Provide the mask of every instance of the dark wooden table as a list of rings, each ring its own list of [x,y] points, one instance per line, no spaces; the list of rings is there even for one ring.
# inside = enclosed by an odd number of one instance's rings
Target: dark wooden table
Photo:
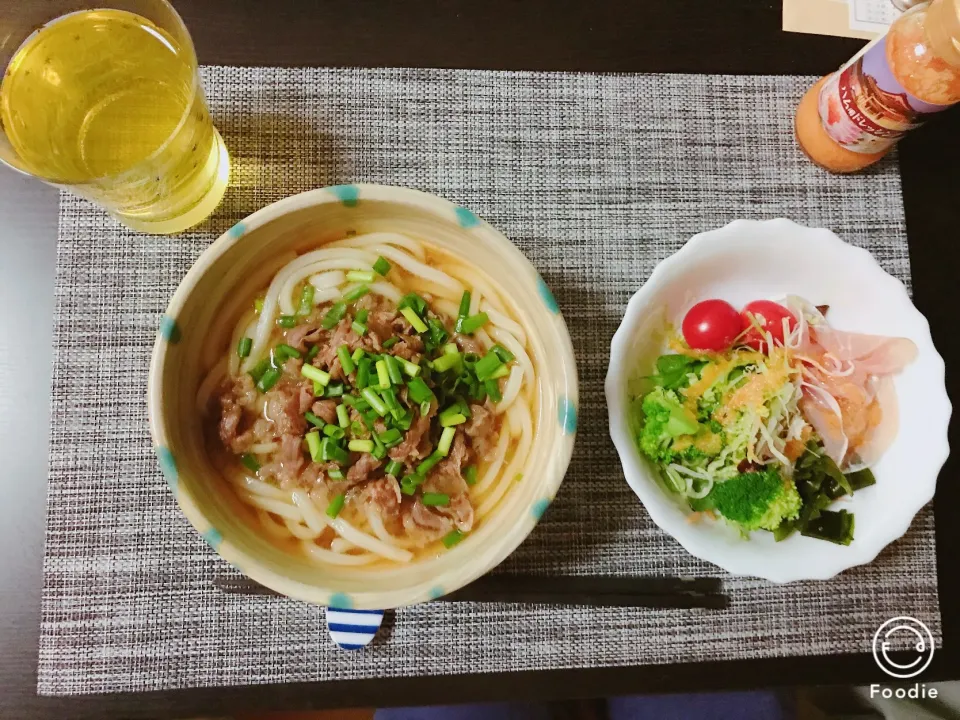
[[[346,3],[327,0],[180,0],[177,4],[194,37],[202,64],[309,66],[401,66],[613,72],[676,72],[758,74],[825,74],[859,50],[861,42],[780,32],[780,0],[699,0],[575,2],[564,0],[409,0],[352,0]],[[14,461],[14,469],[30,467],[30,474],[4,472],[0,523],[0,718],[223,715],[232,709],[332,707],[346,705],[384,706],[503,699],[553,699],[635,693],[740,689],[764,686],[862,684],[884,680],[870,655],[813,657],[682,665],[360,681],[160,692],[62,699],[36,698],[35,685],[43,529],[46,440],[47,400],[53,249],[56,221],[56,192],[4,171],[0,176],[0,291],[19,278],[38,278],[26,291],[42,294],[33,314],[36,348],[29,356],[23,355],[23,336],[9,338],[10,330],[22,330],[20,303],[0,302],[0,362],[22,373],[23,387],[6,374],[0,405],[21,403],[24,415],[0,421],[0,447],[19,448],[26,421],[34,431]],[[960,212],[960,111],[954,111],[901,143],[900,161],[916,304],[931,322],[934,340],[947,363],[947,383],[952,399],[960,394],[960,350],[955,327]],[[952,554],[960,545],[958,462],[952,457],[943,471],[935,504],[944,644],[920,681],[960,679],[960,584]],[[35,8],[45,0],[25,0],[9,7]],[[956,444],[958,423],[953,422],[949,439]]]

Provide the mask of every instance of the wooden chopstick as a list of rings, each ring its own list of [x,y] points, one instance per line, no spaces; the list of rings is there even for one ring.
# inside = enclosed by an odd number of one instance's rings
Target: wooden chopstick
[[[729,607],[729,598],[719,592],[723,587],[720,578],[635,577],[581,576],[555,577],[498,575],[483,577],[463,588],[438,600],[446,602],[491,602],[533,604],[600,606],[690,609],[723,609]],[[214,580],[214,586],[225,593],[252,595],[277,595],[279,594],[247,578],[220,577]]]

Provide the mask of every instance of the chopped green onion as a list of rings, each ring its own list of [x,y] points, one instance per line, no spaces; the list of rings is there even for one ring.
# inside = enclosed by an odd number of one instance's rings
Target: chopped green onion
[[[386,276],[390,269],[391,269],[391,265],[384,257],[380,256],[376,261],[373,266],[373,270],[377,273],[382,276]]]
[[[455,427],[445,427],[441,435],[436,451],[444,456],[448,455],[452,445],[456,431]]]
[[[349,303],[355,302],[364,296],[369,293],[369,287],[366,285],[358,285],[343,295],[343,301]]]
[[[440,426],[446,428],[451,428],[454,426],[465,423],[467,419],[463,414],[459,412],[459,408],[455,406],[448,409],[440,415]]]
[[[336,496],[333,499],[328,505],[326,509],[326,515],[334,520],[337,517],[343,508],[345,503],[345,493],[341,493]]]
[[[453,530],[441,539],[445,547],[449,549],[460,543],[465,535],[458,529]]]
[[[351,358],[356,365],[365,354],[363,348],[359,347],[352,353]]]
[[[368,330],[367,326],[359,322],[355,321],[350,324],[352,329],[357,335],[362,336],[366,335]]]
[[[475,353],[469,352],[464,354],[464,363],[469,366],[474,365],[481,357]]]
[[[503,366],[503,362],[494,352],[490,352],[477,362],[474,369],[478,379],[482,381],[490,378],[494,371]]]
[[[374,436],[374,440],[373,441],[375,446],[371,454],[380,461],[386,457],[387,451],[386,447]]]
[[[357,403],[362,402],[356,397],[348,393],[342,396],[342,402],[347,405],[351,407],[357,407]]]
[[[314,430],[306,434],[306,440],[311,459],[315,462],[321,462],[321,440],[319,432]]]
[[[350,420],[348,410],[346,405],[340,404],[342,405],[337,405],[336,411],[338,420],[338,423],[341,428],[346,428],[350,425]]]
[[[314,381],[325,387],[330,383],[331,378],[330,374],[312,365],[305,364],[301,368],[301,375],[306,378]]]
[[[413,402],[418,403],[431,402],[434,398],[434,393],[422,378],[414,377],[407,383],[409,397]]]
[[[523,478],[523,474],[521,473],[517,473],[514,478],[514,482],[520,482]]]
[[[305,362],[311,362],[316,356],[320,350],[320,345],[312,345],[305,357]]]
[[[313,394],[317,397],[324,397],[325,393],[325,386],[321,384],[317,381],[313,379]]]
[[[367,401],[372,409],[381,417],[383,417],[388,414],[388,408],[372,388],[369,387],[362,389],[361,393],[362,397]]]
[[[279,380],[282,374],[280,370],[275,368],[268,368],[256,383],[256,388],[262,392],[266,392],[272,388]]]
[[[395,423],[397,427],[404,431],[409,430],[412,424],[413,418],[413,413],[408,410],[401,414],[401,416],[395,418]]]
[[[355,321],[359,323],[366,323],[367,319],[369,315],[369,309],[363,308],[355,313]]]
[[[346,305],[342,302],[336,302],[325,314],[321,324],[324,329],[330,330],[340,322],[344,316],[346,311]]]
[[[423,482],[423,478],[419,478],[414,475],[407,475],[401,479],[401,490],[404,495],[414,495],[419,485]]]
[[[427,308],[427,301],[415,293],[408,293],[407,295],[403,296],[398,304],[398,309],[402,310],[408,307],[413,309],[418,314],[423,314]]]
[[[344,479],[343,472],[339,466],[333,466],[327,469],[327,474],[331,479],[336,480],[340,480]]]
[[[427,326],[416,312],[410,307],[404,307],[400,311],[418,333],[422,333],[427,331]]]
[[[438,347],[448,340],[449,334],[438,319],[431,317],[428,320],[429,331],[430,330],[427,344],[429,349],[431,347]]]
[[[281,343],[275,349],[275,353],[284,359],[295,358],[299,359],[302,358],[302,353],[290,345]]]
[[[331,461],[339,463],[347,463],[349,460],[349,454],[338,445],[334,439],[327,437],[322,439],[321,444],[321,456],[323,461]],[[333,426],[327,425],[328,428]],[[340,428],[335,428],[341,431]]]
[[[464,471],[463,475],[465,480],[468,485],[472,485],[476,484],[478,477],[478,471],[477,466],[473,465],[469,465]]]
[[[254,300],[254,308],[255,314],[259,315],[262,311],[264,306],[264,297],[259,297]]]
[[[375,365],[380,389],[386,389],[391,387],[391,382],[386,362],[383,360],[378,360]]]
[[[379,435],[379,439],[387,448],[391,448],[401,443],[403,439],[403,433],[396,429],[389,429]]]
[[[253,454],[247,453],[242,455],[240,459],[242,464],[249,470],[254,473],[259,472],[261,465]]]
[[[297,317],[293,315],[281,315],[277,321],[277,325],[278,325],[284,328],[294,328],[297,324]]]
[[[350,352],[349,348],[345,343],[338,348],[337,353],[345,376],[351,373],[355,370],[355,365]]]
[[[369,386],[369,376],[372,363],[371,358],[365,357],[359,361],[356,379],[356,385],[358,389],[362,390]]]
[[[510,372],[510,368],[505,365],[500,365],[488,378],[495,380],[507,376]]]
[[[391,387],[383,390],[380,393],[384,400],[386,405],[391,411],[396,410],[402,410],[402,409],[397,398],[395,389]]]
[[[489,321],[488,316],[484,311],[458,322],[457,325],[458,332],[465,334],[471,334],[475,332]]]
[[[375,446],[373,440],[366,439],[368,440],[350,440],[348,444],[348,450],[355,452],[362,452],[369,453],[373,451]]]
[[[339,397],[343,396],[344,390],[344,384],[340,382],[337,383],[331,383],[326,386],[325,391],[326,389],[325,396],[330,398]]]
[[[439,372],[445,372],[454,368],[460,365],[462,361],[462,355],[458,352],[455,354],[445,354],[433,361],[433,369]]]
[[[384,349],[388,349],[394,346],[400,339],[396,337],[391,337],[382,342],[382,346]]]
[[[395,477],[401,472],[403,468],[403,464],[396,460],[390,460],[385,467],[385,474],[390,475]]]
[[[445,506],[449,505],[450,501],[449,495],[441,493],[424,493],[421,499],[424,506]]]
[[[427,400],[428,401],[421,402],[419,410],[421,416],[425,417],[429,414],[431,407],[431,401]]]
[[[422,369],[418,364],[412,362],[402,358],[396,357],[396,361],[400,364],[404,373],[412,378],[418,376]]]
[[[471,294],[469,290],[465,290],[463,294],[459,305],[458,316],[457,331],[460,332],[459,325],[461,320],[468,318],[471,301]]]
[[[369,283],[375,281],[375,274],[371,271],[367,271],[351,270],[346,273],[346,280],[350,282]]]
[[[502,362],[507,363],[514,361],[516,356],[500,344],[493,345],[492,351],[499,357]]]
[[[434,452],[419,464],[416,469],[416,474],[424,478],[428,472],[437,464],[442,460],[444,456],[436,452]]]
[[[318,428],[322,429],[326,425],[325,421],[312,412],[307,411],[304,416],[307,421],[311,424]]]
[[[338,440],[344,437],[345,433],[344,428],[332,424],[327,424],[322,429],[324,435],[335,440]]]
[[[308,315],[312,312],[315,289],[313,285],[308,282],[303,288],[301,292],[297,314],[303,316]]]
[[[493,379],[489,379],[484,382],[482,387],[491,400],[496,403],[502,401],[502,394],[498,382]]]
[[[403,384],[403,375],[399,363],[395,357],[391,355],[385,355],[384,360],[391,383],[397,385]]]
[[[448,355],[459,355],[459,350],[458,346],[454,343],[448,343],[443,346],[442,350],[443,354]]]
[[[244,337],[239,341],[237,349],[237,354],[239,358],[245,358],[249,356],[252,348],[252,339],[248,337]]]

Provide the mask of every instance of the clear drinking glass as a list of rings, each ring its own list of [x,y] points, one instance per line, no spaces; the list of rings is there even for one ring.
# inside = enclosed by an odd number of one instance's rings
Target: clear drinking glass
[[[219,204],[229,179],[229,157],[220,135],[214,128],[202,89],[194,47],[183,21],[166,0],[47,0],[43,2],[0,3],[0,67],[7,67],[0,85],[0,159],[15,168],[95,201],[130,228],[151,233],[177,233],[204,220]]]

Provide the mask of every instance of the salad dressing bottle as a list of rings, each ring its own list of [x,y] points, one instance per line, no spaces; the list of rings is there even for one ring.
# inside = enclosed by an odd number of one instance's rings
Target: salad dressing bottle
[[[920,125],[928,115],[939,112],[960,101],[960,0],[934,0],[913,8],[897,19],[886,35],[873,41],[838,71],[820,80],[808,91],[799,104],[795,121],[796,136],[801,148],[813,162],[832,172],[854,172],[878,162],[906,132]]]

